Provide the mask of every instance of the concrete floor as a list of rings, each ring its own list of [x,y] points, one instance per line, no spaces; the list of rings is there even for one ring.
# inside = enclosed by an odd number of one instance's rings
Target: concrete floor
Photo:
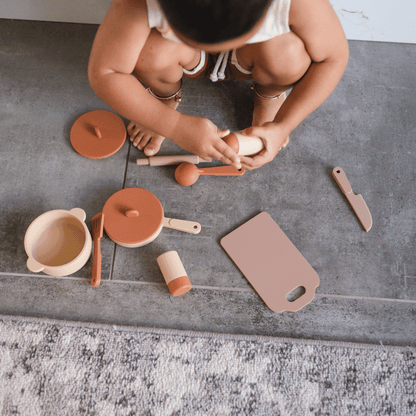
[[[240,178],[202,178],[191,188],[180,187],[174,179],[174,167],[138,167],[134,160],[144,155],[126,142],[120,151],[107,159],[88,160],[74,151],[68,138],[73,122],[86,111],[107,108],[90,89],[87,78],[88,56],[97,26],[72,24],[0,20],[0,313],[60,319],[193,330],[402,345],[416,345],[416,278],[415,239],[416,189],[415,183],[416,129],[416,45],[350,41],[351,59],[344,77],[331,97],[293,132],[289,146],[271,163]],[[137,249],[118,247],[106,236],[102,239],[103,281],[98,289],[90,286],[91,260],[78,272],[68,277],[57,278],[28,272],[23,242],[26,229],[37,216],[52,209],[83,208],[87,214],[87,225],[112,194],[123,187],[140,187],[152,191],[160,200],[168,217],[195,220],[202,224],[202,232],[196,236],[164,229],[153,243]],[[268,309],[218,243],[222,237],[261,211],[267,211],[321,277],[315,300],[300,311],[277,314]],[[209,118],[221,128],[240,129],[250,125],[251,95],[248,83],[229,82],[214,84],[207,80],[185,80],[180,112]],[[156,262],[157,256],[169,250],[177,250],[194,286],[192,291],[178,298],[170,296]],[[335,165],[344,168],[355,193],[362,194],[373,216],[373,227],[368,234],[364,231],[330,174]],[[160,154],[182,153],[181,149],[166,139]]]

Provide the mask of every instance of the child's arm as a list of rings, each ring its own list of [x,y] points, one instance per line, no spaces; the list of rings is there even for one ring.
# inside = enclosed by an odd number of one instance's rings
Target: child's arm
[[[132,120],[161,135],[169,138],[185,149],[207,160],[215,158],[229,164],[239,165],[240,159],[230,147],[221,139],[228,132],[219,130],[214,124],[207,119],[183,115],[163,104],[146,91],[142,85],[132,74],[138,60],[141,51],[150,33],[148,22],[146,0],[114,0],[98,31],[92,49],[88,69],[88,73],[91,86],[98,96],[115,111],[126,118]]]
[[[243,167],[250,169],[257,168],[271,161],[276,155],[289,134],[310,114],[324,102],[335,88],[341,78],[347,64],[349,55],[348,48],[348,43],[338,18],[328,0],[292,0],[290,12],[290,29],[301,38],[312,60],[312,64],[305,75],[294,87],[277,114],[273,122],[267,123],[261,127],[252,127],[245,130],[246,135],[258,136],[264,139],[266,150],[254,158],[242,158]]]

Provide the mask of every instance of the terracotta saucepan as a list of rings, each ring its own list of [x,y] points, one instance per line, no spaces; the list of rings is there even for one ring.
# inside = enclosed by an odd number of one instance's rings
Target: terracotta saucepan
[[[200,223],[176,219],[165,218],[162,205],[156,196],[149,191],[141,188],[127,188],[117,192],[110,197],[104,205],[103,212],[105,217],[104,228],[108,236],[116,243],[122,246],[131,248],[140,247],[150,243],[158,236],[164,227],[170,228],[188,233],[197,234],[201,231],[201,227]]]

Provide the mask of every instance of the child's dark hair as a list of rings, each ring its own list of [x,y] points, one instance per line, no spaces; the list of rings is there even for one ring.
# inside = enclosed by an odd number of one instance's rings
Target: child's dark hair
[[[184,36],[197,42],[210,44],[222,42],[236,38],[249,32],[263,16],[271,3],[271,0],[158,0],[159,3],[171,26],[178,31]]]

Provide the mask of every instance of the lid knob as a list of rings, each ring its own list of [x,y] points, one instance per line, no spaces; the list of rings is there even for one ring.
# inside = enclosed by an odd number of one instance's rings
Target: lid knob
[[[92,126],[94,127],[94,130],[98,138],[101,139],[102,137],[102,135],[100,130],[98,126],[96,125]]]
[[[126,217],[130,218],[134,218],[139,216],[139,212],[136,210],[129,210],[125,212]]]

